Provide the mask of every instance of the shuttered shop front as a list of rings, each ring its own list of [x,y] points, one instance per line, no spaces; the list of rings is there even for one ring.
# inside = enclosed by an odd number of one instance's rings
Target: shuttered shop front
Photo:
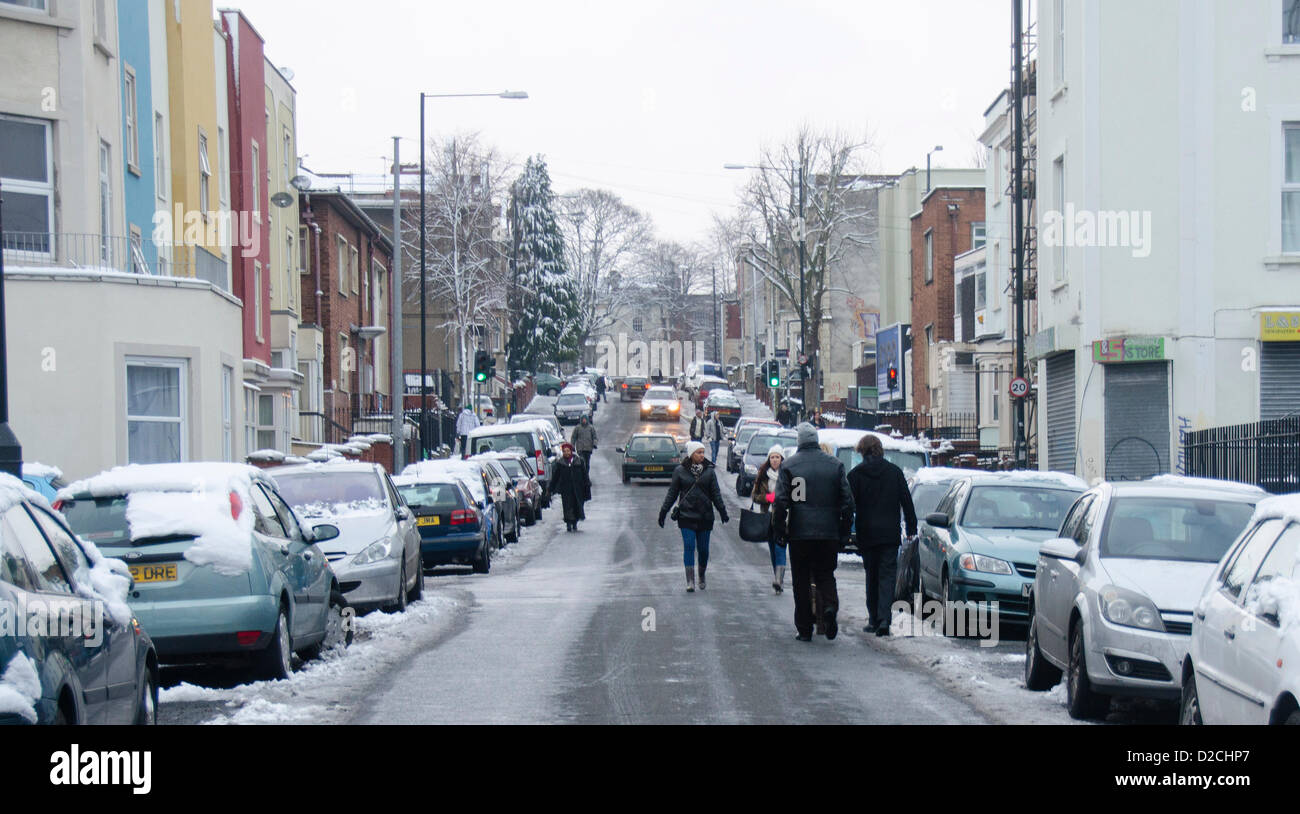
[[[1107,480],[1124,480],[1141,479],[1170,471],[1169,364],[1162,361],[1105,365],[1105,427],[1106,447],[1105,476]]]
[[[1269,342],[1261,342],[1260,373],[1260,420],[1278,419],[1300,410],[1300,342]]]
[[[1050,357],[1046,360],[1046,404],[1047,462],[1049,470],[1072,473],[1076,473],[1076,416],[1074,351]]]

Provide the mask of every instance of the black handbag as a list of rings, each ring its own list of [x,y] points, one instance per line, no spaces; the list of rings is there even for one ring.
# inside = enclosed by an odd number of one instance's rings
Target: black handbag
[[[739,529],[739,535],[742,540],[755,543],[769,542],[771,526],[771,514],[742,507]]]

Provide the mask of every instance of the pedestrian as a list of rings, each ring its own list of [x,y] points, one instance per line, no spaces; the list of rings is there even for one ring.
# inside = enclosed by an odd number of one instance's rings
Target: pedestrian
[[[705,420],[700,411],[696,410],[689,425],[689,432],[690,440],[695,441],[701,441],[703,437]]]
[[[709,540],[714,521],[714,506],[724,524],[730,519],[722,498],[713,463],[706,458],[704,445],[696,440],[686,444],[686,457],[674,471],[668,492],[659,511],[658,524],[663,529],[670,510],[677,504],[671,518],[677,521],[682,538],[687,585],[686,592],[694,592],[696,583],[696,552],[699,556],[698,571],[698,584],[701,591],[707,589],[705,576],[709,553]]]
[[[721,439],[722,441],[723,430],[721,422],[716,411],[711,411],[706,419],[703,432],[704,436],[704,440],[710,444],[712,453],[711,459],[716,465]]]
[[[811,641],[814,626],[813,609],[813,582],[822,605],[826,638],[833,639],[837,636],[838,597],[834,573],[840,548],[847,539],[853,515],[853,502],[842,461],[819,449],[817,429],[807,422],[797,426],[797,452],[785,461],[778,471],[778,481],[773,507],[773,522],[778,544],[787,543],[795,603],[795,623],[798,641]]]
[[[773,447],[769,452],[767,459],[759,468],[751,495],[753,501],[758,511],[768,514],[775,499],[776,488],[780,468],[785,456],[779,447]],[[772,586],[776,594],[782,594],[786,562],[786,548],[777,544],[774,528],[769,524],[768,548],[773,571],[772,578]]]
[[[889,636],[897,567],[897,555],[901,543],[900,514],[910,539],[917,534],[917,518],[905,475],[899,467],[885,459],[881,440],[870,433],[860,439],[856,447],[863,460],[847,475],[856,510],[855,523],[857,546],[862,557],[866,574],[866,599],[869,621],[863,632],[875,631],[878,636]]]
[[[788,403],[783,401],[780,405],[775,417],[782,427],[787,428],[793,426],[793,418]]]
[[[468,435],[471,431],[480,426],[479,420],[468,404],[463,404],[461,413],[457,417],[455,428],[459,440],[461,456],[467,458],[469,454],[468,441]]]
[[[827,422],[822,412],[819,410],[814,412],[814,425],[821,430],[827,427]]]
[[[590,499],[590,482],[584,459],[574,454],[574,444],[565,441],[562,445],[562,456],[555,462],[550,485],[550,496],[559,495],[562,502],[566,531],[576,531],[578,522],[585,519],[584,503]]]
[[[592,452],[597,448],[597,440],[596,431],[587,416],[582,416],[579,423],[572,432],[570,440],[576,451],[582,458],[589,472]]]
[[[595,383],[597,394],[597,399],[600,401],[607,401],[606,396],[606,382],[603,374],[595,377],[596,381]]]

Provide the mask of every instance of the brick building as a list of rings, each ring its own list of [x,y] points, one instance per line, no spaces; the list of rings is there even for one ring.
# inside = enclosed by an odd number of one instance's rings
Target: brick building
[[[983,241],[985,214],[985,193],[983,187],[936,186],[922,198],[921,208],[911,216],[912,274],[912,334],[911,371],[913,394],[913,409],[918,412],[932,412],[932,391],[937,383],[931,375],[938,360],[936,344],[954,341],[954,319],[956,296],[953,259]]]

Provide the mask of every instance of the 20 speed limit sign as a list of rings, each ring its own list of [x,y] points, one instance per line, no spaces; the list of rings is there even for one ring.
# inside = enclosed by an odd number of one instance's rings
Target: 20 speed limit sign
[[[1016,398],[1022,398],[1028,395],[1030,387],[1029,381],[1022,377],[1016,377],[1011,380],[1009,387],[1010,395]]]

